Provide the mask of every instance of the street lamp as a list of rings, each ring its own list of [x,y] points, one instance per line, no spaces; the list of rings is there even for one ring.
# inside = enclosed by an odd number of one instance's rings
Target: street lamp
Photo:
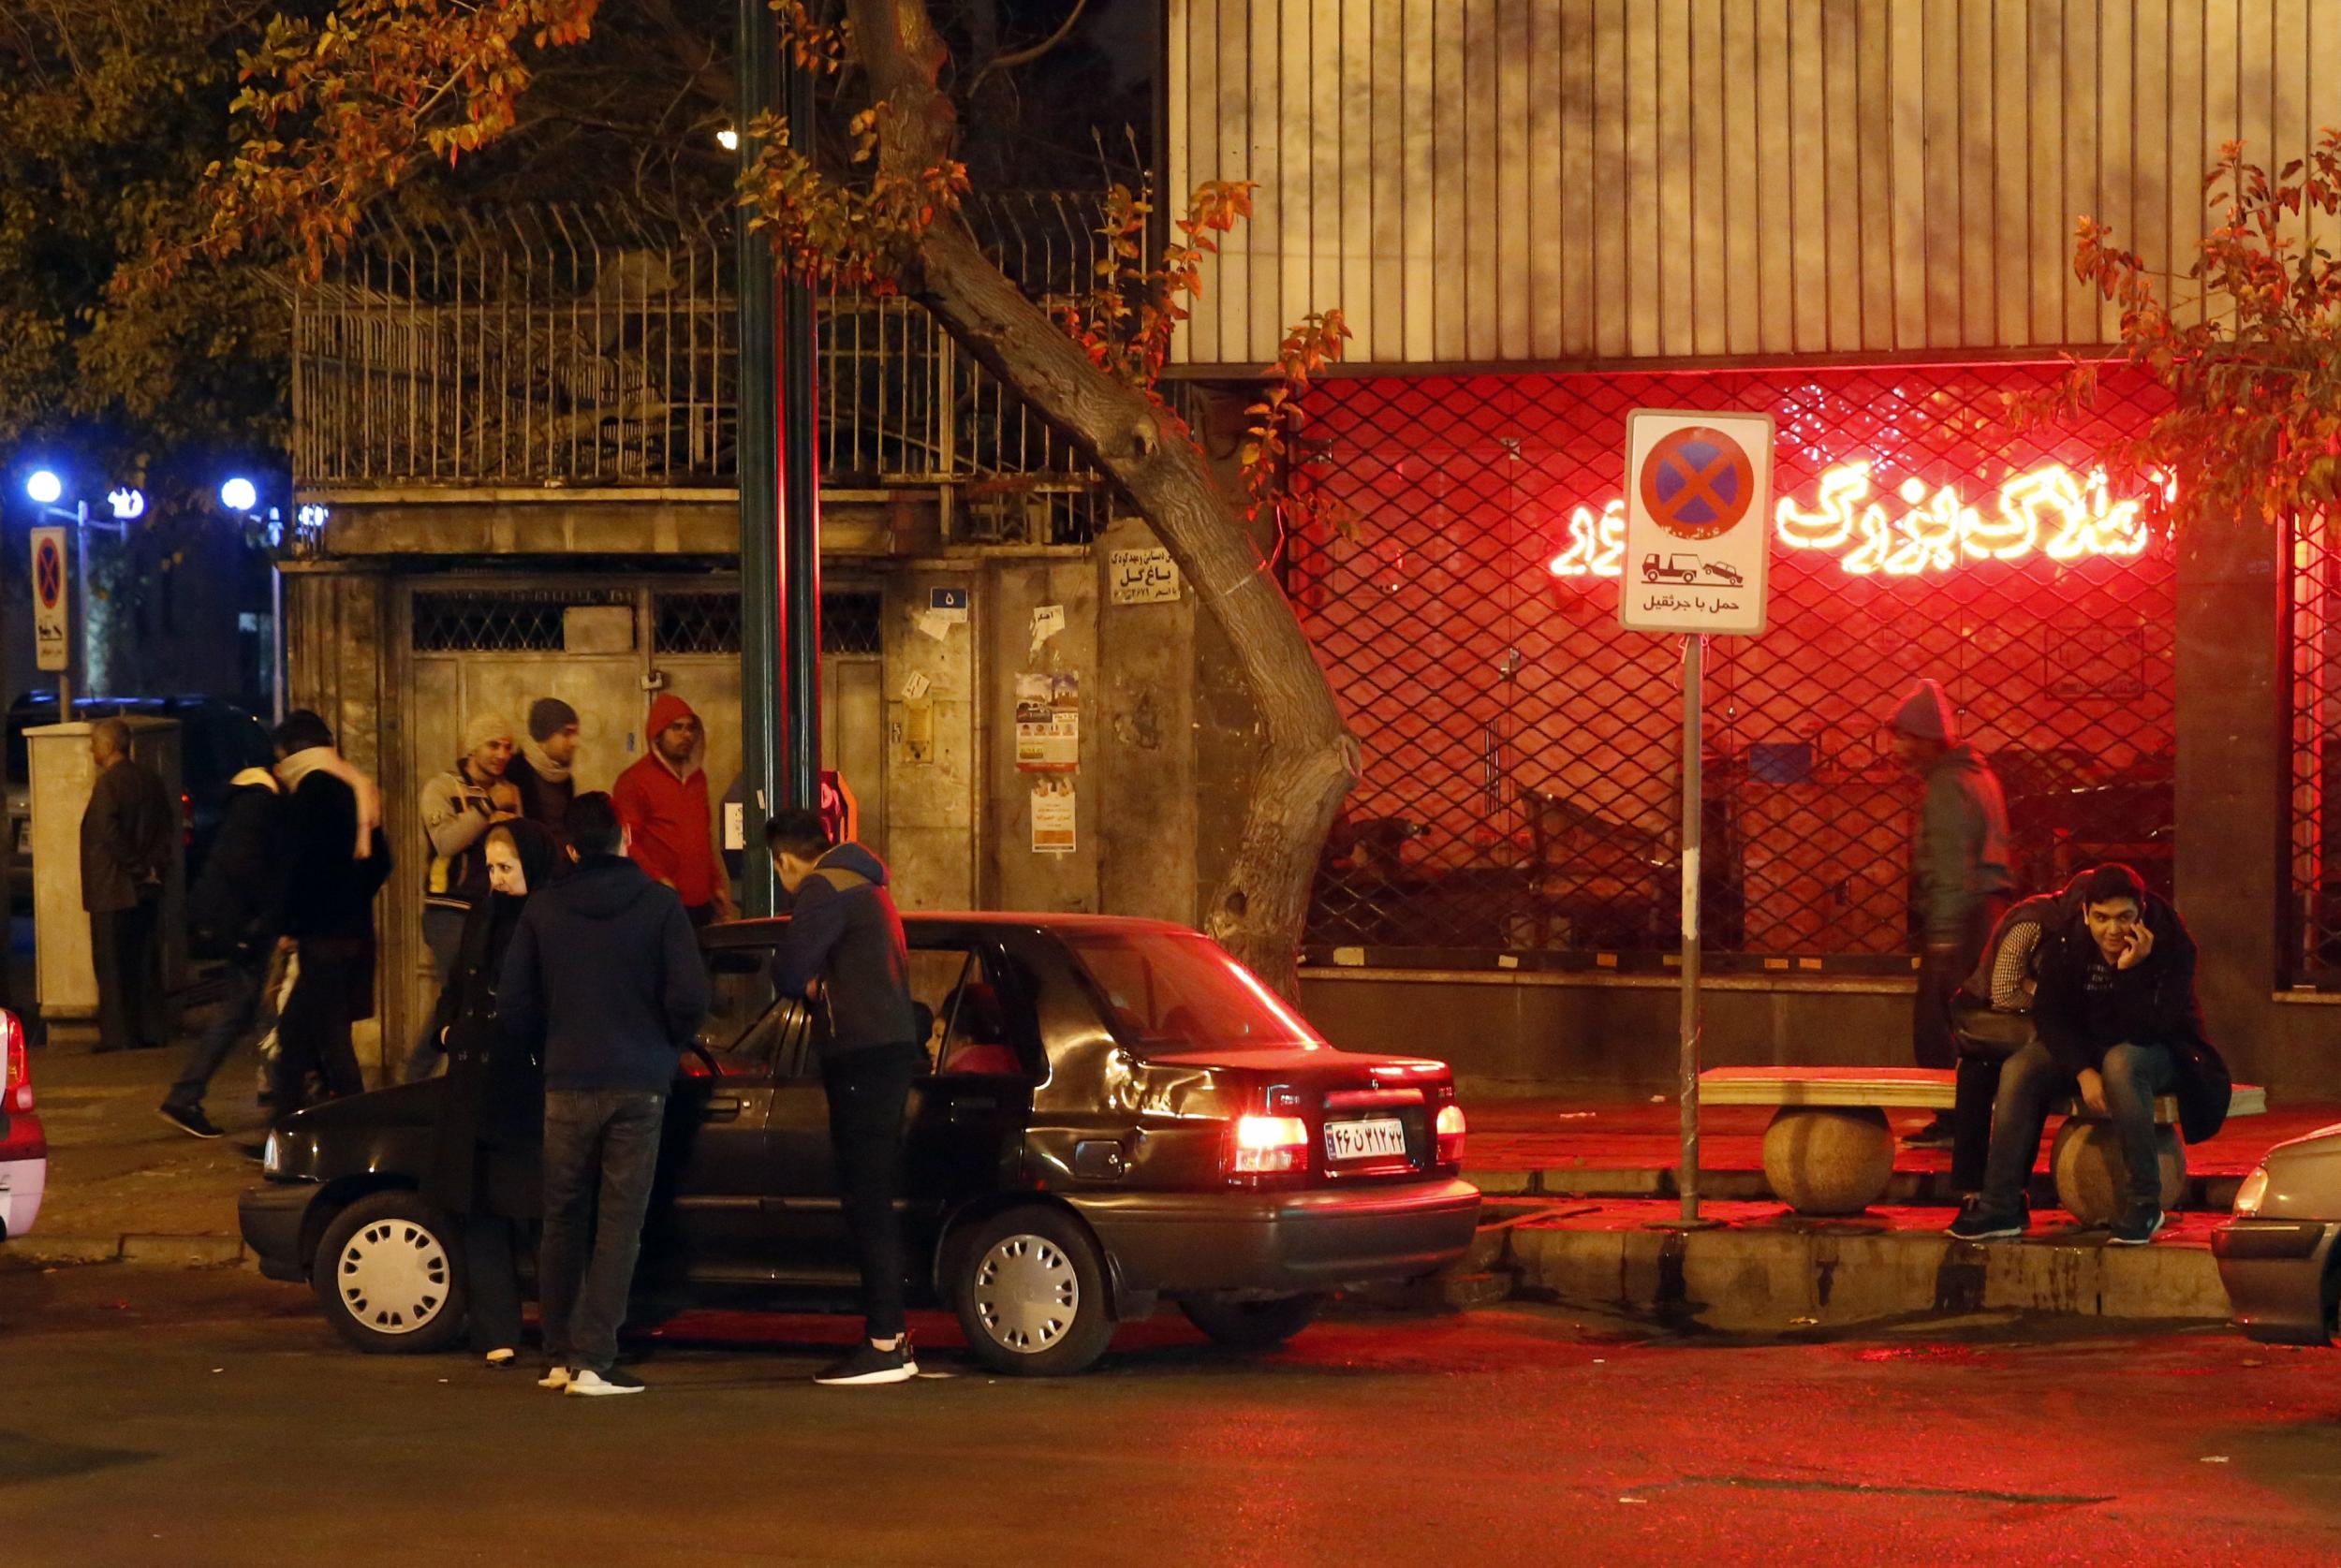
[[[248,514],[256,509],[258,498],[256,486],[249,479],[240,476],[231,476],[221,485],[218,492],[222,506],[232,512]]]
[[[26,494],[35,503],[45,507],[55,505],[61,498],[63,491],[63,480],[54,471],[44,468],[34,471],[27,478],[25,484]]]

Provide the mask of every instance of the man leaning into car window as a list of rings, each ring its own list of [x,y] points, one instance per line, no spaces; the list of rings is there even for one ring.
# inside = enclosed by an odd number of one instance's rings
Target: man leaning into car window
[[[2157,1094],[2176,1092],[2186,1137],[2196,1142],[2215,1135],[2226,1115],[2231,1092],[2226,1068],[2205,1037],[2195,990],[2197,948],[2172,906],[2148,892],[2135,871],[2111,863],[2085,873],[2060,917],[2043,929],[2032,967],[2038,980],[2031,1012],[2037,1038],[2009,1058],[2000,1077],[1984,1188],[1949,1230],[1957,1239],[1982,1240],[2022,1236],[2028,1224],[2025,1193],[2051,1103],[2077,1092],[2084,1114],[2109,1120],[2118,1135],[2127,1186],[2126,1204],[2109,1237],[2113,1245],[2144,1245],[2164,1224],[2155,1107]]]
[[[909,987],[906,941],[882,861],[856,843],[834,846],[817,811],[796,810],[780,813],[767,824],[767,839],[778,878],[792,900],[791,916],[772,964],[776,994],[808,999],[814,1010],[842,1212],[858,1255],[867,1320],[867,1342],[817,1376],[816,1382],[835,1386],[865,1386],[905,1382],[918,1375],[905,1319],[905,1256],[895,1202],[905,1112],[912,1082],[929,1064]]]

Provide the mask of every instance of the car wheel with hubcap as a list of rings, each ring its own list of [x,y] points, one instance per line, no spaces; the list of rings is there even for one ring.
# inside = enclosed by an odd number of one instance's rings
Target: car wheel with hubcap
[[[312,1287],[334,1328],[356,1348],[373,1354],[421,1354],[445,1350],[464,1328],[465,1297],[455,1224],[416,1193],[400,1191],[371,1194],[349,1206],[327,1227],[311,1268]]]
[[[1262,1299],[1184,1298],[1177,1303],[1183,1314],[1199,1329],[1218,1344],[1244,1350],[1268,1350],[1283,1344],[1311,1323],[1325,1298],[1313,1293]]]
[[[1013,1375],[1053,1376],[1084,1371],[1103,1353],[1113,1332],[1104,1266],[1095,1243],[1081,1224],[1058,1210],[1036,1206],[1012,1209],[977,1225],[955,1250],[950,1295],[970,1349],[990,1369]]]

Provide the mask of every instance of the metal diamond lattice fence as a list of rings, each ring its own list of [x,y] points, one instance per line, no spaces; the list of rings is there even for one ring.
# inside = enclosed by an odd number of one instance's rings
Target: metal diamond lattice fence
[[[2331,786],[2341,767],[2341,539],[2336,539],[2334,520],[2317,516],[2297,523],[2292,535],[2289,608],[2290,788],[2288,836],[2289,896],[2285,967],[2291,985],[2341,989],[2341,791]]]
[[[2047,385],[2050,368],[1970,367],[1661,375],[1370,378],[1328,382],[1312,393],[1310,451],[1301,477],[1355,523],[1294,541],[1287,583],[1368,760],[1321,863],[1309,925],[1310,949],[1511,952],[1532,965],[1657,966],[1679,937],[1680,642],[1616,626],[1625,415],[1638,405],[1769,411],[1778,421],[1770,630],[1760,638],[1716,638],[1709,648],[1701,923],[1724,967],[1907,968],[1911,841],[1920,784],[1897,767],[1879,728],[1915,677],[1938,679],[2006,786],[2020,886],[2042,888],[2101,858],[2126,858],[2167,892],[2172,856],[2174,569],[2164,535],[2094,467],[2104,437],[2135,429],[2155,393],[2111,378],[2087,422],[2052,436],[2016,436],[2002,394]]]

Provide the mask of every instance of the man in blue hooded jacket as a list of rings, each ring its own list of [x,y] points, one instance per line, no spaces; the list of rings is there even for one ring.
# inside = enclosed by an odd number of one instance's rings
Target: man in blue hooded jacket
[[[895,1204],[904,1121],[910,1087],[927,1062],[909,989],[906,941],[882,861],[856,843],[834,846],[818,812],[797,810],[777,813],[767,825],[767,840],[779,881],[792,900],[789,921],[772,964],[776,994],[805,998],[812,1006],[829,1107],[832,1150],[843,1217],[858,1254],[867,1322],[868,1341],[816,1377],[825,1385],[863,1386],[905,1382],[918,1375],[905,1321],[905,1258]]]
[[[1980,1185],[1999,1064],[1995,1061],[1962,1060],[1954,1034],[1952,1004],[1958,989],[1977,964],[2010,899],[2012,881],[2006,807],[2000,783],[1976,748],[1960,742],[1957,720],[1947,696],[1936,681],[1921,679],[1901,704],[1889,726],[1898,760],[1925,782],[1925,797],[1914,847],[1912,887],[1923,942],[1913,1019],[1913,1051],[1920,1067],[1961,1069],[1955,1109],[1904,1140],[1910,1147],[1952,1149],[1954,1183],[1969,1189]]]

